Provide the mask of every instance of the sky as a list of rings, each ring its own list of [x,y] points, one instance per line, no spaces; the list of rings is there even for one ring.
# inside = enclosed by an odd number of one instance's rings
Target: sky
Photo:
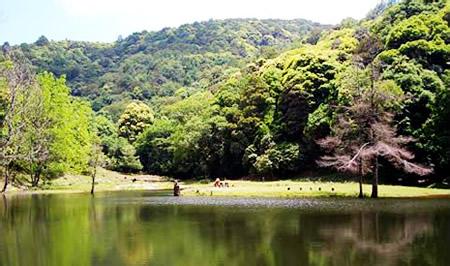
[[[343,18],[352,17],[358,19],[362,18],[381,0],[155,0],[0,0],[0,43],[7,41],[11,44],[29,43],[37,40],[39,36],[43,35],[52,40],[62,40],[66,39],[84,41],[112,42],[116,40],[119,35],[126,36],[134,32],[159,30],[165,27],[174,27],[187,23],[212,19],[241,18],[268,18],[287,19],[302,18],[326,24],[338,24]]]

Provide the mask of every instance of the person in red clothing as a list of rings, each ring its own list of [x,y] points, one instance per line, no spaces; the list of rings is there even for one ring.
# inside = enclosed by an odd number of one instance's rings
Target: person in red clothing
[[[214,183],[214,187],[222,187],[222,181],[221,183],[220,178],[216,178]]]

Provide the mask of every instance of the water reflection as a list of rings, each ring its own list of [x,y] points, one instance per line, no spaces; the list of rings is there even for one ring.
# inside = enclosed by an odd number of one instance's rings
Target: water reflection
[[[449,265],[450,259],[447,249],[450,242],[450,200],[395,201],[322,200],[290,201],[262,200],[242,202],[243,208],[236,199],[211,200],[213,204],[195,205],[195,200],[208,201],[208,199],[175,199],[134,192],[98,194],[93,198],[88,195],[42,195],[3,197],[0,213],[0,265]],[[263,207],[264,201],[274,208]]]

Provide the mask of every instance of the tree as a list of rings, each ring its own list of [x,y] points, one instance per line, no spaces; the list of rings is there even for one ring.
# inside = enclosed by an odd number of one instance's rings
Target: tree
[[[6,174],[4,189],[7,187],[9,176],[12,172],[12,167],[23,170],[24,168],[28,169],[31,177],[31,186],[37,186],[42,174],[46,176],[63,173],[67,170],[74,171],[83,171],[87,163],[87,155],[86,148],[90,145],[91,139],[89,131],[91,109],[86,103],[72,98],[69,94],[69,89],[65,84],[64,78],[55,79],[52,74],[44,73],[34,76],[28,67],[28,63],[19,52],[13,50],[5,55],[9,61],[3,61],[0,76],[0,104],[1,108],[0,115],[1,120],[0,129],[1,136],[0,145],[0,162]]]
[[[89,162],[91,179],[92,179],[91,184],[91,189],[90,194],[94,194],[95,185],[97,172],[97,169],[100,165],[102,161],[102,156],[103,154],[101,150],[101,146],[99,144],[99,139],[95,136],[95,140],[92,144],[92,149],[90,154],[90,158]]]
[[[425,147],[433,157],[432,160],[436,165],[436,171],[447,177],[450,172],[450,129],[448,125],[450,118],[450,87],[447,85],[450,84],[450,70],[446,70],[443,80],[447,86],[443,86],[437,93],[435,102],[433,108],[432,118],[426,125],[426,134],[424,134],[424,143],[426,143]]]
[[[104,163],[105,167],[109,169],[127,172],[135,172],[141,170],[142,166],[136,156],[134,147],[124,137],[119,137],[117,125],[115,125],[108,117],[101,115],[95,116],[95,130],[98,136],[98,144],[102,152],[106,157],[101,159],[101,163]]]
[[[318,159],[318,165],[322,167],[331,167],[339,171],[348,173],[359,174],[360,193],[359,197],[363,197],[362,186],[362,175],[373,172],[372,193],[371,197],[378,198],[378,184],[380,160],[382,157],[393,166],[407,172],[422,175],[427,175],[433,171],[429,168],[410,162],[415,156],[404,147],[413,140],[407,137],[397,136],[396,129],[393,125],[393,116],[388,110],[390,106],[394,105],[399,96],[395,95],[396,87],[389,81],[376,81],[373,66],[364,73],[369,80],[353,88],[348,88],[351,92],[351,105],[341,106],[337,116],[337,120],[332,129],[333,135],[317,141],[318,143],[328,154]],[[354,77],[353,80],[361,80],[361,77]]]
[[[297,144],[286,142],[278,144],[274,142],[272,135],[265,129],[266,133],[261,137],[257,137],[255,143],[246,148],[243,160],[245,164],[250,164],[252,170],[257,174],[261,175],[263,181],[264,179],[264,175],[269,175],[272,179],[275,174],[288,174],[294,172],[298,169],[299,157],[299,145]]]
[[[143,132],[146,127],[153,123],[154,117],[153,113],[149,106],[141,102],[131,102],[126,108],[124,112],[120,117],[118,122],[119,126],[119,135],[127,139],[132,143],[136,140],[138,135]]]
[[[338,67],[334,61],[327,55],[321,55],[321,52],[303,51],[296,56],[288,59],[289,67],[284,71],[282,84],[284,88],[281,92],[277,102],[274,117],[276,130],[275,135],[280,135],[283,140],[293,141],[300,143],[304,137],[304,131],[310,114],[314,112],[321,104],[327,102],[330,97],[335,93],[334,82]]]
[[[136,143],[135,143],[140,160],[143,164],[145,171],[152,173],[170,174],[172,170],[173,149],[171,146],[170,137],[176,129],[175,124],[172,120],[164,119],[156,119],[154,123],[143,132],[139,137]]]
[[[139,159],[136,155],[136,151],[134,147],[124,138],[119,138],[113,147],[110,154],[112,154],[111,158],[112,162],[113,169],[118,171],[127,172],[136,172],[142,169],[142,166]]]
[[[366,16],[367,19],[375,19],[382,14],[385,10],[385,9],[394,4],[399,0],[384,0],[382,1],[381,1],[371,10],[369,12]]]
[[[42,36],[41,35],[35,43],[35,45],[40,46],[44,46],[49,44],[49,40],[43,35]]]
[[[27,100],[29,109],[31,110],[24,119],[25,123],[23,138],[24,138],[24,142],[21,148],[25,156],[23,161],[26,161],[29,169],[31,185],[35,187],[38,185],[40,178],[46,164],[50,158],[50,149],[53,138],[50,130],[53,125],[51,120],[47,112],[46,107],[50,99],[48,93],[50,92],[43,90],[37,83],[28,89],[30,93]]]
[[[0,63],[0,152],[0,167],[4,168],[5,176],[5,180],[2,192],[6,191],[9,180],[13,170],[12,167],[14,162],[24,157],[19,148],[23,145],[23,133],[26,125],[24,119],[29,112],[27,101],[28,88],[32,86],[34,81],[34,77],[27,66],[23,57],[18,53],[7,53]]]
[[[57,176],[67,172],[84,172],[88,170],[89,156],[92,144],[93,116],[92,110],[87,102],[74,98],[70,96],[70,89],[66,86],[64,77],[56,78],[50,73],[44,72],[37,76],[38,83],[42,90],[43,102],[44,109],[42,116],[49,120],[48,124],[46,128],[49,140],[47,143],[49,151],[49,156],[48,160],[42,161],[39,167],[47,177]]]

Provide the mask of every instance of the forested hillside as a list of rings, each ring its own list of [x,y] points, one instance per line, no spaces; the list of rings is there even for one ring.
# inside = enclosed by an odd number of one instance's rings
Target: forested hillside
[[[448,112],[449,108],[449,74],[448,65],[450,53],[449,22],[449,4],[444,1],[428,1],[414,0],[392,5],[378,6],[378,12],[385,11],[371,19],[359,21],[346,20],[339,27],[323,35],[317,44],[306,44],[272,59],[262,59],[248,65],[220,84],[217,90],[179,96],[176,102],[162,107],[152,125],[148,127],[138,139],[135,146],[146,171],[179,175],[238,176],[252,173],[264,176],[283,176],[305,170],[318,168],[316,162],[327,150],[321,149],[318,140],[339,135],[339,124],[345,119],[345,128],[351,128],[346,137],[357,136],[347,141],[350,150],[345,156],[357,154],[356,143],[363,141],[366,135],[376,135],[366,141],[377,143],[377,154],[385,160],[382,172],[388,182],[396,182],[404,177],[401,170],[414,174],[426,169],[434,169],[434,173],[440,176],[448,174],[449,150]],[[370,104],[376,106],[366,112],[376,116],[364,118],[356,117],[361,110],[351,113],[353,106],[367,104],[356,99],[377,98],[380,102]],[[362,163],[363,175],[373,172],[373,157],[367,155],[367,163]],[[410,168],[406,159],[415,160],[417,168]],[[371,129],[381,125],[387,131],[380,133]],[[391,149],[382,151],[379,145],[388,143]],[[367,120],[372,121],[367,125],[355,124],[359,118],[363,124]],[[415,182],[418,178],[410,177],[407,182]],[[388,142],[390,138],[398,140],[397,144]],[[402,141],[395,136],[405,136]],[[401,169],[392,172],[392,167]]]
[[[309,38],[314,39],[325,26],[304,20],[265,20],[236,19],[219,21],[214,20],[184,25],[177,28],[166,28],[157,32],[144,32],[135,33],[125,38],[120,37],[115,43],[108,44],[68,41],[55,42],[47,40],[44,36],[32,44],[21,44],[20,48],[36,69],[36,71],[49,71],[58,76],[65,75],[73,95],[88,97],[93,103],[93,108],[97,111],[110,104],[133,99],[147,101],[156,96],[172,96],[176,90],[183,87],[189,90],[204,90],[217,83],[227,72],[234,71],[259,56],[274,56],[280,51]]]
[[[102,152],[102,164],[111,169],[129,172],[138,171],[181,177],[238,177],[252,175],[269,178],[282,178],[321,166],[349,174],[368,176],[380,172],[383,182],[417,182],[438,181],[448,176],[450,156],[450,69],[450,4],[444,0],[408,0],[380,4],[365,19],[358,21],[348,19],[332,29],[303,20],[285,21],[231,20],[197,23],[160,31],[136,33],[112,44],[98,44],[68,41],[52,42],[43,37],[33,44],[23,44],[18,47],[3,47],[5,59],[12,61],[11,53],[23,54],[37,72],[48,71],[57,76],[64,75],[73,95],[88,98],[96,114],[90,114],[90,133],[81,140],[83,144],[98,143]],[[64,81],[49,74],[39,74],[36,82],[45,88]],[[23,171],[35,171],[34,162],[23,163],[20,155],[17,161],[11,160],[9,165]],[[5,64],[3,88],[14,86],[9,79],[14,76]],[[64,155],[45,156],[44,166],[55,158],[63,162]],[[8,114],[8,97],[4,96],[4,108]],[[78,104],[74,97],[71,104]]]

